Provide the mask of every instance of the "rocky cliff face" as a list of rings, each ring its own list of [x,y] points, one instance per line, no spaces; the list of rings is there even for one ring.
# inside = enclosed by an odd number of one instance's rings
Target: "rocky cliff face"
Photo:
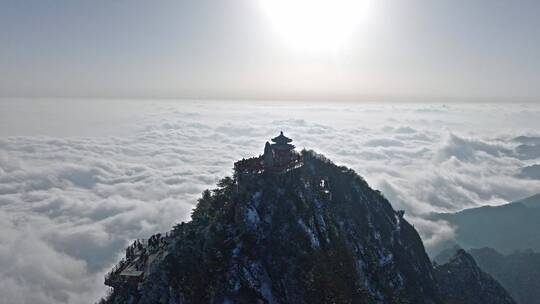
[[[472,256],[462,249],[459,249],[454,256],[450,259],[448,263],[435,267],[435,276],[439,286],[441,296],[447,304],[459,304],[463,303],[478,304],[483,304],[487,303],[494,304],[514,304],[515,302],[506,290],[494,279],[478,267]]]
[[[132,246],[124,260],[106,277],[106,283],[115,288],[103,302],[110,303],[416,303],[455,303],[450,286],[466,287],[454,282],[455,275],[445,276],[443,267],[435,270],[444,287],[440,288],[435,280],[433,268],[416,231],[403,217],[403,213],[394,211],[388,201],[377,191],[371,189],[364,180],[351,170],[334,164],[315,153],[303,151],[301,157],[303,165],[278,173],[238,174],[232,178],[224,178],[213,191],[205,191],[192,215],[192,222],[177,225],[168,235],[155,237],[149,242]],[[478,273],[477,267],[469,263],[453,263],[449,269],[461,272],[478,290],[468,290],[473,294],[478,291],[483,292],[477,298],[491,299],[483,291],[494,290],[490,280]],[[496,302],[484,301],[484,303],[513,303],[509,302]],[[474,303],[465,301],[460,304]]]

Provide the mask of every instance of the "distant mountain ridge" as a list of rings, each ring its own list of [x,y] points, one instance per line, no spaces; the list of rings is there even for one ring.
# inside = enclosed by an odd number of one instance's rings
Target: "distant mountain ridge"
[[[523,304],[540,304],[540,253],[529,250],[517,252],[507,255],[501,254],[490,248],[482,248],[480,249],[471,249],[469,252],[475,259],[480,267],[500,282],[518,303]]]
[[[524,205],[528,207],[535,208],[540,208],[540,193],[517,201],[516,201],[512,203],[519,203]]]
[[[529,166],[523,167],[517,175],[518,177],[525,178],[529,179],[540,180],[540,164],[534,164]]]
[[[435,253],[444,249],[452,247],[456,243],[461,247],[465,249],[488,247],[493,248],[502,253],[509,254],[517,250],[523,250],[532,249],[540,252],[540,193],[530,197],[499,206],[486,206],[468,209],[454,213],[435,213],[430,215],[430,219],[435,220],[444,220],[455,227],[455,239],[439,245],[439,247],[433,250]]]

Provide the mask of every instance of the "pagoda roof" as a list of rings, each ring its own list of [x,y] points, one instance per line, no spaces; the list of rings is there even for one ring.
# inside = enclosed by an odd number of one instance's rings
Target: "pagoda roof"
[[[281,131],[279,136],[276,137],[271,139],[274,142],[278,144],[286,144],[292,142],[292,139],[288,138],[289,137],[284,136],[283,131]]]

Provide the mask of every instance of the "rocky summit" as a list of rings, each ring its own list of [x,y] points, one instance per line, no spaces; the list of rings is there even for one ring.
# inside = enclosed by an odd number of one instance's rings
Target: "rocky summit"
[[[295,152],[282,133],[275,144],[266,144],[265,155],[237,162],[233,176],[222,179],[215,190],[204,192],[192,214],[192,220],[175,226],[169,233],[155,235],[144,241],[137,241],[127,248],[125,258],[105,277],[105,283],[113,288],[101,302],[106,303],[362,303],[458,303],[455,299],[463,299],[462,304],[488,303],[513,303],[504,290],[486,274],[476,275],[478,271],[474,263],[452,263],[449,268],[433,267],[416,230],[405,220],[401,211],[396,211],[380,192],[370,188],[366,182],[351,169],[336,165],[324,157],[311,151]],[[465,290],[478,296],[461,298],[455,292],[461,293]],[[505,300],[495,302],[489,300],[500,291]],[[445,270],[453,272],[446,276]]]
[[[462,249],[459,249],[453,257],[445,264],[435,267],[435,274],[440,290],[441,295],[445,300],[446,304],[472,303],[507,304],[515,303],[508,292],[494,279],[478,267],[472,256]]]

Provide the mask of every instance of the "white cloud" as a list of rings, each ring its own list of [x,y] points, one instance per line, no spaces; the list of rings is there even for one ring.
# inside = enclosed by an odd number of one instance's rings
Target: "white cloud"
[[[431,221],[418,217],[407,217],[407,220],[411,222],[420,233],[420,235],[426,247],[430,247],[435,246],[443,241],[451,239],[454,237],[455,227],[450,226],[447,222],[441,220],[437,221]]]
[[[429,222],[422,216],[432,211],[450,211],[487,203],[496,204],[540,192],[540,181],[518,177],[519,169],[530,164],[519,157],[516,147],[524,143],[512,139],[523,134],[534,136],[540,125],[540,113],[530,109],[525,115],[521,108],[481,105],[468,105],[340,104],[268,103],[251,104],[243,102],[118,102],[127,106],[136,119],[131,122],[125,114],[120,127],[110,121],[102,125],[97,116],[77,124],[66,123],[64,134],[55,128],[36,131],[36,126],[15,126],[11,134],[23,136],[0,137],[0,292],[9,303],[89,303],[104,293],[102,274],[116,261],[129,240],[169,230],[174,223],[187,219],[202,190],[213,186],[218,179],[230,174],[234,160],[262,153],[264,142],[281,130],[294,139],[297,147],[317,150],[337,163],[349,166],[365,177],[372,186],[381,190],[397,209],[402,209],[420,232],[428,247],[453,236],[452,229],[445,224]],[[39,123],[41,117],[20,117],[26,124]],[[75,101],[72,108],[64,102],[63,116],[78,109]],[[526,117],[526,128],[515,128]],[[534,125],[531,114],[539,118]],[[102,112],[109,111],[101,102]],[[0,110],[0,116],[9,114]]]

